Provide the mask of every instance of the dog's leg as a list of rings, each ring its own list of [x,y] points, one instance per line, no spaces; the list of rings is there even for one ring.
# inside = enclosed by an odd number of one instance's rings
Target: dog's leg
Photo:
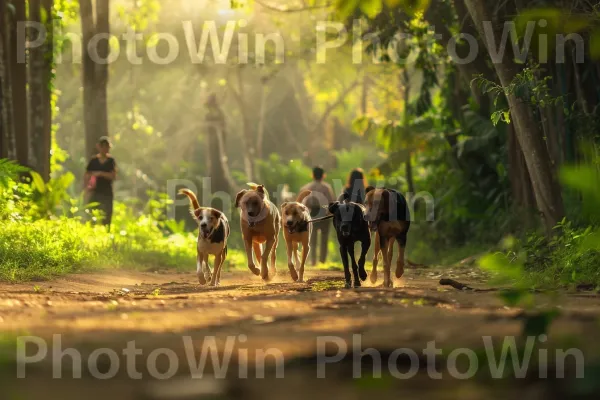
[[[295,269],[295,267],[293,261],[292,261],[295,244],[292,243],[291,239],[286,239],[286,246],[288,261],[288,267],[293,281],[298,281],[298,275]]]
[[[277,273],[276,263],[277,253],[276,251],[278,246],[279,238],[279,230],[277,230],[273,246],[271,250],[270,251],[270,261],[271,263],[269,271],[271,278],[275,277]]]
[[[377,268],[380,250],[381,248],[381,243],[380,239],[379,234],[377,231],[375,234],[375,242],[373,260],[372,267],[372,271],[370,276],[370,280],[373,285],[377,282]]]
[[[307,258],[310,250],[309,240],[307,237],[302,243],[302,258],[300,262],[299,273],[299,282],[303,282],[304,281],[303,276],[304,278],[304,269]]]
[[[358,262],[358,270],[361,281],[365,281],[367,278],[367,273],[365,269],[366,256],[369,249],[371,245],[370,235],[369,235],[362,241],[361,242],[361,253]]]
[[[268,264],[269,259],[275,243],[275,239],[267,240],[264,253],[262,255],[261,262],[261,266],[260,273],[263,280],[268,282],[270,280]]]
[[[393,248],[394,240],[388,240],[381,246],[384,262],[384,282],[383,286],[391,288],[393,285],[391,278],[391,264],[393,257]]]
[[[262,247],[260,243],[255,242],[253,243],[253,247],[255,258],[255,262],[259,264],[260,264],[262,256]]]
[[[249,239],[245,239],[244,242],[247,257],[248,263],[248,267],[253,274],[256,275],[260,275],[260,270],[255,266],[253,258],[253,253],[252,249],[253,245],[251,238]]]
[[[196,274],[200,285],[205,285],[206,281],[203,270],[203,260],[204,256],[202,253],[198,253],[197,256],[197,270]]]
[[[350,288],[351,286],[351,275],[349,266],[348,253],[348,249],[346,245],[340,245],[340,248],[339,248],[342,261],[344,269],[345,281],[345,288]]]
[[[218,281],[218,277],[220,273],[220,269],[222,265],[223,262],[224,252],[222,251],[215,255],[213,272],[211,281],[210,282],[210,286],[217,286]]]
[[[350,259],[352,268],[352,272],[354,283],[353,287],[356,288],[361,287],[360,279],[359,276],[358,272],[359,268],[356,261],[355,256],[355,243],[353,243],[352,246],[348,246],[348,252]]]
[[[297,242],[293,242],[293,248],[292,252],[293,258],[293,262],[296,269],[296,271],[298,271],[300,266],[299,247],[299,243]]]
[[[204,270],[204,276],[206,281],[209,282],[212,280],[212,274],[209,263],[209,254],[205,252],[203,260]]]
[[[399,249],[399,253],[396,266],[396,273],[395,271],[396,278],[400,278],[404,275],[405,252],[407,237],[406,233],[402,233],[404,234],[399,235],[397,239]]]

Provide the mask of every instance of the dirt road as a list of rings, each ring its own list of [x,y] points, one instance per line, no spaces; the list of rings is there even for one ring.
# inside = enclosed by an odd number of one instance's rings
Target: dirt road
[[[116,271],[75,275],[49,282],[0,285],[0,363],[3,392],[15,399],[36,399],[44,393],[63,399],[80,399],[84,389],[88,400],[105,399],[111,395],[119,399],[279,398],[279,390],[288,397],[311,396],[323,398],[350,391],[352,398],[368,397],[371,390],[380,390],[379,398],[406,393],[411,398],[456,398],[456,390],[464,391],[464,384],[445,373],[443,380],[431,385],[431,378],[423,373],[428,364],[421,354],[430,341],[444,351],[443,357],[456,348],[483,349],[482,336],[493,336],[501,348],[502,338],[522,335],[524,309],[506,307],[495,291],[461,291],[438,284],[441,277],[452,278],[476,288],[487,289],[485,279],[473,269],[411,269],[393,290],[367,286],[357,290],[342,289],[342,272],[309,272],[307,284],[292,283],[281,274],[267,285],[246,271],[224,272],[221,288],[198,287],[192,273],[144,273]],[[551,347],[576,347],[582,350],[589,364],[600,351],[597,337],[600,297],[594,293],[550,295],[535,294],[535,306],[529,313],[559,305],[560,314],[549,329],[547,345]],[[399,348],[413,348],[422,362],[414,379],[371,385],[364,379],[350,382],[353,344],[356,352],[371,347],[381,350],[384,356]],[[190,340],[197,354],[210,343],[205,338],[215,336],[216,347],[222,355],[233,344],[232,365],[236,365],[224,381],[209,379],[215,369],[209,365],[203,379],[191,379],[185,340]],[[16,337],[25,335],[38,336],[47,343],[48,353],[43,359],[26,367],[27,379],[16,379]],[[94,351],[100,348],[114,349],[122,361],[114,379],[96,380],[87,364]],[[174,377],[164,381],[154,382],[148,358],[155,349],[167,349],[179,360]],[[267,369],[267,380],[239,379],[239,364],[249,363],[250,378],[257,373],[257,351],[261,349],[275,349]],[[348,357],[327,366],[328,380],[316,380],[318,345],[326,342],[327,355],[332,356],[348,348]],[[75,347],[82,355],[82,379],[71,379],[73,361],[67,356],[59,364],[53,352]],[[123,349],[132,341],[141,353],[134,361],[143,378],[132,381],[124,365]],[[461,397],[476,398],[483,394],[493,397],[504,392],[494,389],[491,396],[488,384],[473,384]],[[153,359],[160,373],[170,369],[169,357],[164,354]],[[285,361],[285,379],[276,379],[275,372],[279,354]],[[97,361],[99,371],[110,371],[110,358],[100,356]],[[549,387],[532,385],[533,393],[545,393]],[[35,354],[38,345],[29,344],[27,355]],[[63,379],[51,379],[56,371],[62,371]],[[60,333],[60,349],[52,338]],[[362,367],[372,372],[371,360]],[[356,382],[363,382],[363,387],[356,389]],[[330,384],[338,378],[340,385]]]

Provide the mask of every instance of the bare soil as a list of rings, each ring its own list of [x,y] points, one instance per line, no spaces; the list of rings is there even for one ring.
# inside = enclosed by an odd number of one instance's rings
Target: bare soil
[[[545,383],[491,385],[487,379],[463,381],[452,378],[442,366],[443,381],[431,380],[425,373],[428,364],[420,354],[432,340],[446,355],[453,349],[464,347],[476,350],[483,349],[482,336],[490,336],[499,341],[508,336],[521,336],[526,316],[557,306],[560,314],[549,328],[547,346],[552,347],[575,346],[584,352],[587,363],[593,363],[600,351],[597,338],[600,296],[592,292],[550,294],[534,293],[534,305],[528,309],[506,307],[495,290],[489,290],[485,275],[468,268],[450,269],[412,269],[391,289],[367,285],[359,289],[343,289],[342,272],[307,271],[307,283],[292,283],[285,270],[267,285],[247,271],[223,271],[221,288],[199,287],[193,273],[152,273],[113,271],[91,274],[78,274],[48,282],[20,284],[0,284],[0,382],[3,399],[105,399],[109,396],[119,399],[290,398],[370,397],[395,398],[401,395],[411,398],[503,398],[519,393],[520,397],[547,398],[558,395],[565,384]],[[191,379],[183,336],[189,336],[198,354],[207,337],[214,336],[220,353],[227,349],[227,337],[236,342],[232,365],[225,379],[214,379],[210,362],[203,379]],[[86,364],[90,354],[98,348],[112,348],[120,355],[131,340],[142,353],[134,363],[144,378],[135,381],[127,374],[123,357],[117,377],[107,380],[94,379]],[[372,382],[367,379],[352,380],[352,342],[358,333],[361,342],[356,349],[376,348],[383,351],[385,379]],[[25,335],[39,336],[48,343],[48,355],[43,361],[27,367],[26,379],[16,379],[16,337]],[[413,348],[420,356],[419,374],[411,380],[396,380],[385,373],[385,357],[398,348]],[[348,345],[348,356],[336,364],[327,366],[327,379],[317,379],[317,337],[337,336]],[[249,364],[249,377],[256,377],[255,363],[259,349],[278,349],[285,359],[285,379],[275,379],[275,363],[267,364],[266,379],[240,379],[238,364],[246,359]],[[158,382],[151,378],[147,362],[149,353],[160,348],[170,349],[180,360],[175,377]],[[61,334],[61,348],[75,347],[83,356],[83,379],[72,379],[71,360],[68,356],[53,369],[53,335]],[[459,290],[439,284],[440,278],[451,278],[479,290]],[[165,372],[169,367],[166,355],[157,358],[158,371]],[[99,358],[99,369],[107,371],[110,366],[106,358]],[[363,363],[366,377],[372,370],[371,361]],[[64,379],[51,379],[56,371],[61,371]],[[339,347],[331,345],[327,351],[335,353]],[[32,344],[28,356],[36,350]]]

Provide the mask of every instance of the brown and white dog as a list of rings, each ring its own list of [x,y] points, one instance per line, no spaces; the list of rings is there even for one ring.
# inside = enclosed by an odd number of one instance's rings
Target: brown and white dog
[[[397,261],[395,274],[396,278],[401,278],[404,273],[404,264],[405,250],[407,239],[407,235],[410,225],[410,214],[405,196],[392,189],[368,187],[366,190],[366,197],[365,201],[366,209],[366,214],[365,218],[369,223],[369,228],[372,232],[376,232],[376,237],[373,262],[373,267],[370,279],[373,284],[377,281],[377,270],[378,256],[381,249],[384,263],[384,287],[392,287],[391,272],[391,264],[393,256],[393,244],[397,241],[399,248],[399,253]]]
[[[199,231],[197,243],[197,276],[200,284],[203,285],[209,281],[211,286],[218,286],[220,282],[221,269],[227,255],[227,240],[230,234],[230,228],[228,220],[222,212],[213,208],[205,207],[200,206],[196,196],[193,192],[188,189],[181,189],[179,193],[187,196],[190,200],[191,212],[199,227]],[[208,262],[209,255],[215,256],[214,265],[214,270],[212,274]]]
[[[309,189],[301,192],[295,202],[284,202],[281,206],[281,210],[283,222],[283,231],[286,244],[289,271],[293,280],[299,282],[303,282],[305,264],[310,248],[310,237],[312,234],[312,228],[310,211],[306,205],[301,202],[312,193]],[[302,246],[302,255],[301,259],[299,258],[298,249],[300,243]]]
[[[269,197],[263,185],[249,184],[252,189],[240,191],[236,196],[235,207],[241,209],[240,216],[241,229],[245,247],[248,263],[248,268],[256,275],[260,275],[264,281],[269,281],[276,273],[276,251],[278,243],[279,232],[281,228],[281,217],[278,209],[269,199]],[[260,270],[256,268],[252,254],[253,250],[256,257],[256,260],[260,262]],[[264,252],[262,251],[261,244],[265,244]],[[269,258],[271,262],[270,269],[268,264]]]

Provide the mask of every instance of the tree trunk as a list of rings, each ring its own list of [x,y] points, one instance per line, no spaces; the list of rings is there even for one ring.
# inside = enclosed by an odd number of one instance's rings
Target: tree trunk
[[[107,89],[109,77],[108,62],[110,51],[110,46],[108,37],[110,33],[110,0],[96,0],[96,34],[106,37],[98,42],[98,52],[99,62],[95,63],[95,111],[98,137],[109,135],[108,118],[108,104]]]
[[[10,67],[12,83],[12,99],[14,110],[14,120],[18,121],[15,125],[15,132],[17,151],[17,159],[20,164],[25,165],[29,165],[29,119],[28,108],[27,85],[27,62],[18,63],[18,52],[25,50],[26,41],[24,36],[20,41],[17,35],[17,23],[26,21],[26,5],[25,1],[17,1],[12,3],[15,10],[15,15],[10,26],[10,58],[11,60]]]
[[[236,188],[235,183],[232,178],[229,170],[225,148],[226,136],[225,119],[222,111],[215,98],[214,102],[207,104],[206,125],[207,142],[206,149],[207,172],[208,176],[211,180],[211,191],[214,193],[218,191],[228,193]]]
[[[50,175],[51,116],[51,80],[52,60],[51,31],[48,31],[48,37],[43,45],[30,50],[29,88],[30,92],[30,131],[29,166],[41,175],[44,180],[48,180]],[[29,19],[35,23],[43,23],[47,29],[52,25],[51,16],[47,14],[52,8],[52,2],[47,0],[29,0]],[[42,21],[42,8],[47,16],[45,21]]]
[[[531,214],[535,206],[535,201],[532,189],[531,182],[525,161],[524,156],[516,136],[514,124],[509,124],[507,128],[508,144],[508,171],[511,188],[513,206],[517,215],[522,215],[526,228],[532,225]]]
[[[531,180],[538,209],[542,216],[547,235],[551,235],[553,227],[564,217],[562,197],[559,184],[555,178],[544,139],[537,121],[528,105],[513,95],[507,96],[519,143],[523,151]],[[464,0],[469,12],[479,31],[481,37],[486,38],[483,21],[492,21],[487,11],[492,8],[483,0]],[[514,61],[512,52],[506,51],[502,63],[493,64],[501,84],[505,87],[509,86],[519,71],[519,67]],[[486,46],[493,46],[499,42],[500,34],[493,32],[493,37],[486,39]],[[492,42],[487,42],[490,38],[495,40]]]
[[[8,37],[9,31],[7,2],[4,0],[0,0],[0,136],[0,157],[15,160],[17,156],[15,134],[13,122],[13,111],[12,100],[11,79],[9,66],[10,64],[10,58],[8,48]]]
[[[404,104],[403,121],[403,127],[405,140],[407,140],[410,135],[409,126],[410,117],[409,114],[410,90],[410,77],[408,71],[405,69],[403,73],[403,100]],[[408,192],[414,195],[415,193],[412,164],[411,156],[412,156],[410,149],[407,152],[407,157],[405,163],[405,171],[408,188]]]
[[[245,94],[245,91],[241,68],[237,66],[236,70],[239,92],[236,92],[236,97],[242,118],[242,141],[245,151],[243,151],[244,171],[248,180],[251,181],[254,179],[254,154],[255,156],[254,139],[252,133],[251,121],[248,114],[247,105]]]
[[[266,109],[267,89],[266,82],[261,82],[261,91],[258,121],[257,132],[257,138],[256,159],[262,159],[263,155],[264,133],[265,129]]]
[[[82,34],[82,75],[83,97],[84,128],[85,132],[85,152],[87,157],[95,154],[97,141],[100,135],[97,134],[94,105],[95,105],[95,65],[89,53],[89,44],[96,31],[93,13],[92,0],[80,0],[80,11]]]

